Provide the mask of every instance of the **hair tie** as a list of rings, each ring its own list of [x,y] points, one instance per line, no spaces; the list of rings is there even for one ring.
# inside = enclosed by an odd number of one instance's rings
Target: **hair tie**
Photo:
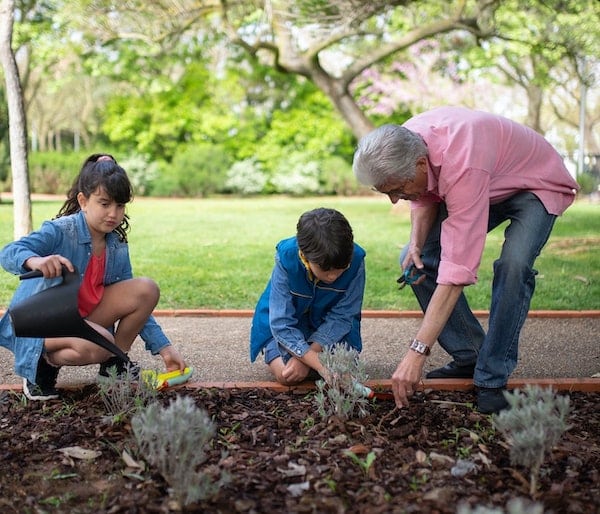
[[[99,157],[96,162],[107,161],[113,161],[114,163],[114,159],[111,157],[107,155],[103,155]]]

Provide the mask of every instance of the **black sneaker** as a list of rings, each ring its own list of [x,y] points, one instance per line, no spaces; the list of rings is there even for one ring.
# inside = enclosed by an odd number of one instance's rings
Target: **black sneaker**
[[[117,379],[121,380],[128,377],[132,381],[138,381],[141,368],[136,362],[125,362],[120,357],[114,356],[101,363],[98,375],[98,380],[104,381],[110,378],[109,370],[114,367],[114,372]]]
[[[23,381],[23,392],[28,399],[35,401],[45,401],[59,398],[59,394],[56,388],[56,383],[60,367],[56,367],[49,364],[46,360],[44,356],[41,356],[38,362],[36,373],[36,384],[24,378]]]
[[[477,411],[483,414],[497,414],[501,411],[509,408],[509,404],[504,395],[506,389],[505,387],[497,388],[484,388],[480,387],[477,391]]]
[[[475,363],[462,365],[458,364],[454,361],[451,362],[442,367],[434,369],[426,374],[426,378],[445,378],[443,379],[452,378],[461,378],[472,379],[473,377],[476,365]]]

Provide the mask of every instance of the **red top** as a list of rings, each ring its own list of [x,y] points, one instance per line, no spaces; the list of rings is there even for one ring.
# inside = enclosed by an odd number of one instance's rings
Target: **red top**
[[[86,269],[78,295],[78,304],[79,312],[82,317],[86,317],[95,309],[102,299],[104,288],[103,280],[105,272],[105,251],[99,256],[92,256]]]

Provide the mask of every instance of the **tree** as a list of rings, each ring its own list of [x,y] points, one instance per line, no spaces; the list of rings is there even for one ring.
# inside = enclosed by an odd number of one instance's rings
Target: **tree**
[[[325,94],[356,136],[360,137],[372,129],[374,125],[358,105],[350,89],[351,82],[366,69],[417,42],[452,31],[467,31],[483,38],[487,32],[480,27],[479,19],[488,20],[499,2],[495,0],[430,0],[426,2],[415,0],[372,0],[368,2],[356,0],[279,0],[219,2],[215,0],[192,0],[173,3],[151,3],[135,0],[121,4],[99,0],[78,3],[80,11],[69,6],[68,15],[85,22],[85,26],[105,45],[125,40],[138,47],[142,41],[154,55],[172,50],[176,38],[194,38],[200,30],[217,31],[231,43],[243,49],[251,59],[281,72],[306,78]],[[393,30],[389,30],[391,20],[396,20]]]
[[[15,239],[27,234],[32,230],[32,215],[29,188],[29,182],[27,156],[27,134],[26,121],[22,90],[17,66],[12,47],[12,33],[14,18],[14,0],[0,0],[0,62],[4,70],[9,119],[9,132],[13,198],[14,222],[14,235]]]

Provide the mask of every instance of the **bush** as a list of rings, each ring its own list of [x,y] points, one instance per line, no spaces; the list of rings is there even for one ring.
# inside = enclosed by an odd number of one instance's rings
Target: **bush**
[[[348,196],[357,194],[360,189],[360,185],[353,173],[351,164],[339,156],[333,156],[321,162],[321,180],[323,192],[343,196]]]
[[[225,186],[228,191],[244,195],[257,194],[263,192],[268,180],[262,164],[254,158],[250,158],[244,160],[235,162],[228,172]]]
[[[141,452],[148,462],[155,466],[170,486],[177,501],[184,506],[199,500],[207,499],[218,491],[219,485],[227,480],[224,474],[216,482],[207,474],[197,468],[206,460],[205,446],[215,437],[216,427],[207,412],[197,407],[189,396],[177,396],[166,408],[156,402],[149,405],[133,417],[131,423],[133,432]]]
[[[316,382],[317,390],[315,397],[319,414],[324,420],[331,416],[336,416],[340,419],[345,420],[351,417],[357,409],[359,417],[364,417],[367,413],[367,406],[369,402],[364,393],[364,387],[360,387],[367,378],[364,363],[359,360],[357,351],[342,344],[338,344],[331,348],[325,348],[319,357],[322,363],[329,373],[328,381],[320,380]]]
[[[70,188],[84,161],[94,151],[72,152],[67,153],[55,152],[29,152],[29,166],[30,188],[32,193],[56,194],[65,195]]]
[[[317,162],[308,160],[307,156],[301,153],[295,153],[284,159],[279,163],[271,180],[276,192],[281,193],[286,193],[299,196],[319,193],[321,189],[319,179],[320,173],[320,169]]]
[[[231,160],[220,145],[207,144],[187,145],[181,152],[175,156],[170,166],[163,168],[152,187],[153,194],[161,196],[180,196],[191,197],[200,196],[204,197],[224,190],[227,171],[231,164]]]
[[[150,194],[152,187],[152,182],[159,176],[159,167],[157,163],[148,161],[149,159],[140,154],[133,154],[118,162],[125,169],[132,184],[135,195],[146,196]]]
[[[511,463],[524,465],[530,469],[530,494],[534,494],[537,488],[537,478],[546,453],[554,446],[564,432],[568,429],[567,420],[569,409],[569,397],[555,396],[551,388],[527,385],[523,391],[515,389],[513,393],[504,393],[511,408],[501,411],[493,420],[494,426],[503,434],[510,447],[510,453]]]

